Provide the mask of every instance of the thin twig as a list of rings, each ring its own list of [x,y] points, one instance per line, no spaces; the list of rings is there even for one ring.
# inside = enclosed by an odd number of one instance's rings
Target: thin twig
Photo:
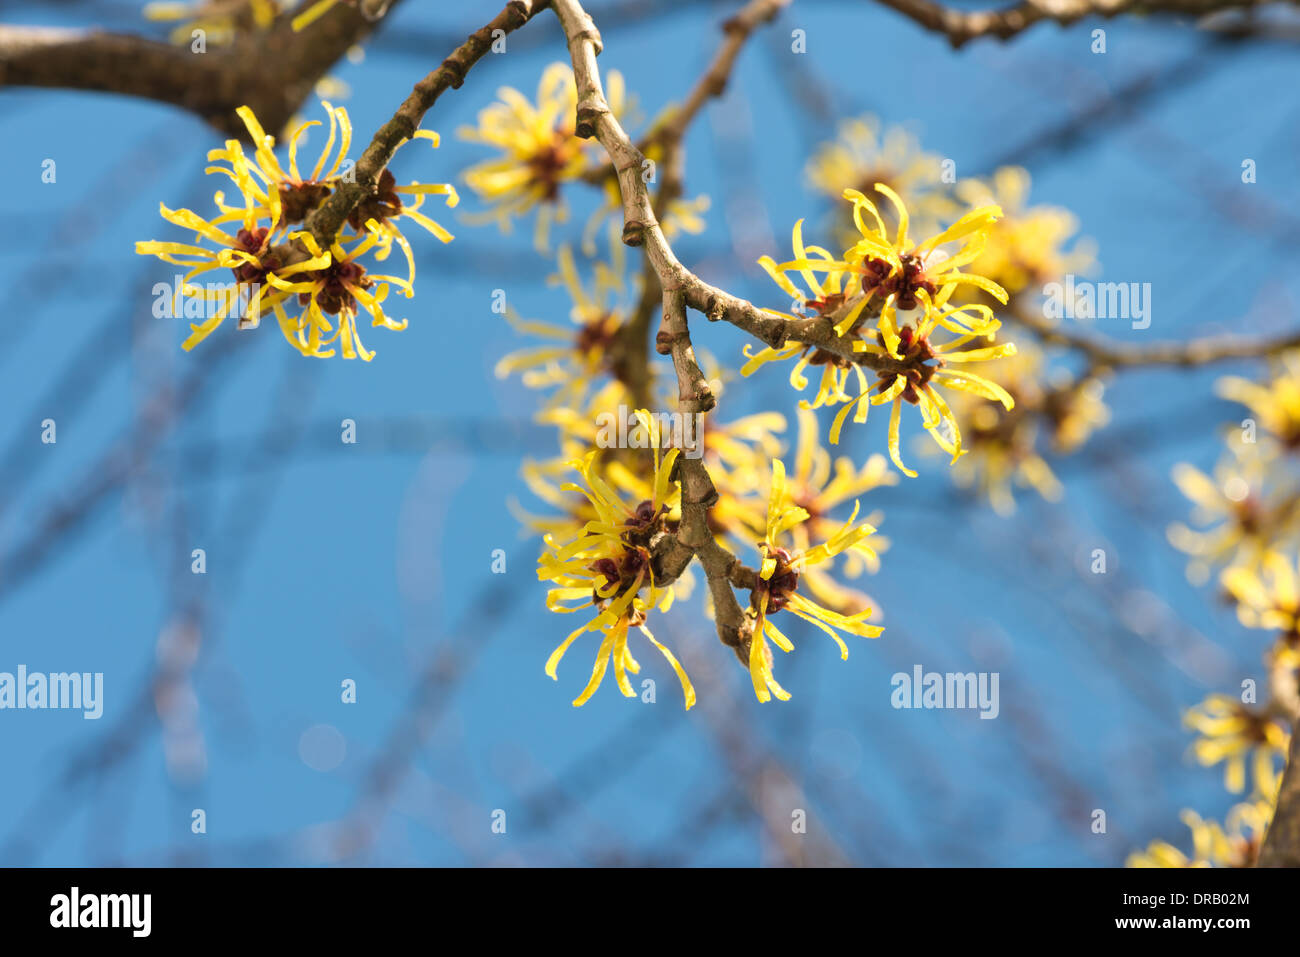
[[[390,120],[380,127],[355,166],[355,182],[342,183],[328,200],[312,213],[305,224],[322,248],[328,248],[352,210],[364,199],[375,191],[379,178],[400,145],[413,136],[424,116],[446,89],[460,89],[468,71],[490,50],[497,31],[510,33],[522,26],[547,5],[548,0],[509,0],[503,10],[490,22],[473,33],[437,68],[418,83]]]
[[[1220,10],[1245,9],[1266,4],[1270,0],[1027,0],[999,9],[970,11],[954,9],[932,0],[878,0],[883,4],[905,15],[926,29],[946,36],[955,49],[974,39],[995,37],[1005,40],[1015,36],[1037,23],[1047,21],[1068,25],[1089,16],[1109,18],[1129,12],[1145,14],[1158,13],[1197,17]]]
[[[1236,335],[1208,337],[1186,342],[1164,342],[1136,345],[1118,343],[1093,335],[1079,333],[1045,318],[1020,301],[1014,311],[1014,321],[1027,329],[1045,343],[1070,348],[1083,354],[1094,371],[1163,365],[1188,368],[1229,360],[1265,358],[1300,346],[1300,330],[1295,330],[1270,338],[1246,338]]]
[[[1264,867],[1300,867],[1300,729],[1294,729],[1291,738],[1290,754],[1280,787],[1276,810],[1260,850],[1258,865]]]
[[[679,410],[684,413],[706,412],[716,401],[694,355],[686,312],[688,306],[710,313],[710,318],[725,318],[729,311],[735,319],[769,331],[770,341],[787,341],[787,320],[766,313],[703,282],[677,260],[663,233],[641,171],[644,158],[612,112],[605,97],[596,58],[603,46],[598,29],[577,0],[553,0],[552,7],[566,35],[577,87],[576,135],[598,140],[605,149],[618,177],[623,210],[623,241],[630,246],[644,246],[662,292],[663,314],[655,348],[662,354],[671,355],[678,382]],[[695,556],[701,560],[713,596],[719,637],[745,659],[749,623],[732,589],[732,581],[756,581],[755,573],[738,570],[739,560],[715,541],[706,516],[718,497],[706,466],[698,457],[682,457],[678,473],[682,489],[682,519],[677,532],[656,543],[659,578],[669,582],[681,574]],[[780,5],[768,0],[752,0],[740,16],[771,18]],[[718,59],[728,71],[740,47],[734,45],[735,27]]]

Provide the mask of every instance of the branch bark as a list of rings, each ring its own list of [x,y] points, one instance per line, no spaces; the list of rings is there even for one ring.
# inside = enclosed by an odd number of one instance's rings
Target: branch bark
[[[1288,763],[1282,780],[1275,814],[1261,847],[1258,863],[1260,867],[1300,867],[1300,727],[1293,728]]]
[[[1161,365],[1189,368],[1227,360],[1266,358],[1300,346],[1300,329],[1269,338],[1245,338],[1235,335],[1208,337],[1186,342],[1161,342],[1139,345],[1118,343],[1090,334],[1083,334],[1049,320],[1033,311],[1026,303],[1015,303],[1014,321],[1030,331],[1043,342],[1075,350],[1083,355],[1094,371]]]
[[[498,30],[508,34],[521,27],[548,4],[548,0],[511,0],[493,20],[470,35],[440,66],[418,82],[390,120],[380,127],[355,166],[355,182],[341,184],[321,206],[310,215],[305,224],[322,248],[327,248],[350,213],[363,199],[374,193],[380,176],[399,146],[413,135],[427,112],[447,89],[459,89],[470,69],[488,52]]]
[[[1125,13],[1159,13],[1197,17],[1222,10],[1247,9],[1266,4],[1271,0],[1026,0],[1004,8],[978,11],[957,10],[931,0],[878,0],[883,4],[903,14],[926,29],[946,36],[955,49],[974,39],[993,36],[1006,41],[1039,22],[1050,21],[1066,26],[1089,16],[1109,18]]]
[[[303,31],[292,31],[292,14],[283,14],[265,31],[243,34],[231,44],[193,53],[190,46],[169,43],[137,35],[102,31],[0,25],[0,87],[31,87],[91,90],[134,96],[174,105],[197,115],[225,135],[247,140],[247,132],[234,111],[240,105],[250,105],[268,131],[279,131],[300,107],[317,83],[350,47],[364,39],[375,25],[355,8],[341,3]]]
[[[642,246],[662,290],[663,310],[656,350],[671,357],[678,382],[678,409],[685,414],[711,410],[716,401],[694,356],[686,307],[705,312],[710,319],[728,319],[743,327],[765,331],[769,343],[783,343],[797,333],[824,339],[836,339],[827,319],[820,322],[826,328],[813,330],[814,319],[792,322],[772,315],[703,282],[678,261],[664,235],[646,183],[640,178],[644,154],[630,139],[607,104],[596,59],[603,47],[599,31],[578,0],[552,0],[552,7],[564,30],[574,71],[578,98],[575,128],[577,136],[597,139],[606,150],[618,178],[624,218],[623,241],[630,246]],[[673,581],[697,557],[702,563],[713,599],[719,637],[745,662],[751,626],[732,588],[745,582],[752,588],[757,575],[717,542],[708,525],[708,513],[718,496],[702,459],[683,455],[678,474],[682,490],[682,519],[676,534],[664,542],[657,559],[662,580]],[[789,0],[753,0],[729,23],[727,40],[681,116],[681,125],[672,127],[669,134],[670,160],[675,162],[685,125],[729,72],[744,38],[760,23],[772,18]],[[851,345],[846,341],[840,346],[851,356]]]

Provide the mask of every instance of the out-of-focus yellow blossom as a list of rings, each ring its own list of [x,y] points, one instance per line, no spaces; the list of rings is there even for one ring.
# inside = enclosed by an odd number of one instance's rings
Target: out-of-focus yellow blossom
[[[1185,810],[1180,817],[1192,833],[1192,852],[1190,857],[1166,842],[1160,841],[1152,842],[1145,851],[1131,853],[1126,862],[1127,867],[1147,867],[1176,868],[1199,867],[1242,868],[1255,865],[1263,838],[1274,812],[1274,802],[1262,798],[1255,801],[1237,804],[1230,810],[1225,827],[1214,821],[1203,819],[1193,811]]]
[[[1014,409],[1008,412],[999,401],[968,393],[953,393],[952,408],[962,427],[965,454],[953,464],[953,478],[961,487],[974,487],[998,514],[1006,516],[1014,512],[1016,506],[1012,485],[1034,489],[1047,501],[1058,501],[1063,488],[1038,448],[1040,414],[1046,415],[1052,392],[1043,383],[1045,358],[1038,348],[1032,347],[995,361],[989,372],[1014,400]]]
[[[1225,589],[1235,601],[1238,618],[1246,627],[1268,629],[1280,632],[1285,636],[1300,636],[1300,583],[1291,560],[1277,552],[1270,551],[1264,557],[1260,568],[1235,567],[1224,570],[1221,579]]]
[[[191,43],[195,29],[204,31],[206,41],[217,46],[228,44],[239,34],[265,30],[271,25],[283,6],[278,0],[195,0],[195,2],[156,2],[147,4],[143,12],[146,19],[167,22],[180,21],[170,34],[172,43]]]
[[[356,318],[361,308],[370,315],[372,325],[400,331],[407,322],[390,320],[381,306],[391,284],[411,298],[415,263],[409,244],[392,220],[409,216],[446,243],[452,236],[417,210],[426,194],[442,194],[454,205],[456,191],[448,184],[412,184],[399,188],[386,170],[377,195],[360,203],[325,250],[307,230],[292,231],[292,225],[307,219],[339,184],[352,129],[345,109],[324,104],[330,119],[330,135],[310,175],[302,176],[296,159],[300,136],[317,121],[300,125],[291,137],[287,172],[273,153],[275,140],[263,130],[252,110],[245,106],[237,110],[255,145],[251,159],[236,140],[227,141],[225,148],[211,151],[206,172],[228,176],[240,190],[242,205],[227,205],[222,191],[213,196],[220,214],[209,221],[188,210],[171,211],[162,206],[164,219],[196,232],[196,243],[205,239],[221,247],[214,251],[195,244],[150,241],[136,244],[136,251],[189,267],[182,290],[188,295],[231,300],[197,326],[183,345],[187,351],[217,328],[229,314],[236,301],[224,288],[205,290],[187,285],[195,276],[219,268],[230,268],[236,283],[257,288],[256,309],[241,319],[241,328],[257,327],[264,307],[271,307],[287,340],[307,356],[332,357],[336,341],[343,357],[370,360],[374,354],[362,345]],[[386,260],[394,244],[403,249],[408,267],[407,278],[369,273],[359,258],[367,253],[377,261]],[[294,295],[302,309],[295,317],[284,307]],[[405,207],[397,195],[400,191],[418,196],[415,202]],[[232,236],[219,226],[238,221],[242,227]],[[437,134],[421,130],[415,136],[437,142]]]
[[[809,518],[804,509],[789,504],[785,468],[780,458],[772,461],[772,478],[764,540],[759,545],[762,563],[748,613],[752,626],[748,667],[758,701],[767,702],[774,695],[784,701],[791,696],[774,678],[768,639],[788,654],[794,645],[772,621],[772,616],[784,610],[817,626],[837,643],[843,660],[848,658],[848,649],[836,629],[864,637],[878,637],[884,628],[867,623],[872,611],[869,607],[849,616],[821,606],[797,592],[800,574],[857,545],[875,531],[870,525],[854,525],[859,508],[856,502],[848,521],[824,543],[808,549],[788,549],[780,544],[789,531]]]
[[[794,549],[807,551],[815,542],[833,538],[842,525],[831,516],[835,511],[875,489],[896,484],[899,478],[890,468],[884,456],[873,454],[859,467],[849,456],[832,457],[819,441],[820,429],[815,412],[801,408],[798,412],[799,427],[793,470],[785,479],[785,504],[803,509],[808,518],[789,529]],[[840,570],[849,578],[858,578],[865,572],[874,574],[880,568],[879,553],[889,548],[889,539],[873,532],[845,549],[837,559],[829,559],[821,565],[804,568],[805,578],[811,596],[837,612],[848,612],[870,603],[869,596],[840,583],[832,573],[834,565],[842,563]],[[762,536],[766,530],[766,513],[760,509],[750,509],[740,516],[748,534]],[[878,527],[884,516],[877,510],[863,517],[868,526]]]
[[[1211,567],[1234,565],[1255,568],[1270,548],[1293,539],[1300,514],[1300,502],[1295,493],[1277,486],[1265,465],[1257,457],[1238,455],[1224,458],[1216,467],[1212,478],[1189,464],[1181,463],[1173,468],[1172,477],[1179,490],[1193,503],[1192,519],[1203,530],[1195,530],[1180,522],[1171,523],[1166,533],[1172,545],[1190,555],[1188,577],[1193,583],[1202,584],[1208,579]]]
[[[1047,379],[1048,386],[1042,412],[1050,431],[1052,449],[1060,454],[1074,451],[1086,442],[1093,432],[1110,421],[1110,412],[1104,401],[1105,386],[1102,380],[1094,375],[1076,379],[1063,372],[1049,372]]]
[[[1210,867],[1209,860],[1195,856],[1195,848],[1192,858],[1166,841],[1152,841],[1145,850],[1131,852],[1125,862],[1125,867],[1136,868],[1177,868]]]
[[[715,485],[718,499],[706,515],[709,527],[719,544],[733,551],[749,547],[764,528],[765,498],[758,497],[764,493],[771,460],[783,453],[784,445],[776,434],[786,429],[786,419],[777,412],[746,416],[727,422],[718,421],[711,414],[704,417],[703,440],[703,461]]]
[[[988,231],[986,247],[971,265],[972,271],[997,283],[1013,295],[1026,290],[1034,290],[1069,273],[1085,273],[1093,266],[1095,252],[1091,243],[1079,240],[1069,252],[1064,247],[1078,229],[1078,219],[1067,209],[1046,205],[1027,205],[1031,182],[1028,171],[1018,167],[1001,167],[988,182],[971,178],[958,184],[956,194],[968,205],[996,205],[1004,214]]]
[[[644,627],[649,609],[667,610],[674,598],[672,585],[662,587],[655,581],[650,546],[655,535],[665,530],[664,516],[671,483],[670,475],[679,450],[660,451],[658,431],[647,411],[639,409],[637,416],[655,442],[653,496],[632,508],[591,469],[595,454],[573,464],[583,476],[584,486],[568,485],[565,490],[579,492],[589,500],[598,517],[585,525],[578,537],[563,543],[548,535],[544,540],[546,551],[539,560],[538,577],[555,585],[548,593],[547,608],[565,614],[595,607],[597,615],[570,633],[547,660],[546,673],[558,681],[556,668],[572,643],[589,630],[601,634],[601,642],[589,682],[572,704],[580,707],[596,692],[611,661],[620,691],[627,697],[637,696],[626,675],[639,673],[640,666],[627,647],[628,630],[635,626],[662,653],[681,681],[687,710],[695,703],[695,691],[677,658]]]
[[[1200,705],[1188,710],[1184,716],[1184,724],[1199,734],[1192,747],[1198,762],[1207,767],[1225,761],[1225,786],[1231,793],[1241,793],[1245,788],[1249,762],[1256,790],[1267,791],[1276,777],[1275,758],[1280,757],[1284,763],[1289,739],[1289,733],[1273,716],[1251,707],[1228,695],[1216,694],[1208,696]]]
[[[704,460],[711,474],[717,474],[724,479],[732,491],[739,493],[758,489],[762,473],[767,471],[769,461],[781,453],[783,445],[777,435],[786,429],[786,418],[777,412],[761,412],[723,423],[718,421],[711,415],[706,418],[703,436]]]
[[[1237,567],[1226,569],[1220,578],[1227,594],[1234,600],[1238,617],[1244,626],[1274,631],[1277,637],[1264,658],[1269,672],[1270,690],[1276,703],[1282,706],[1286,712],[1300,716],[1300,580],[1294,566],[1294,559],[1275,551],[1268,551],[1259,568]]]
[[[1272,378],[1265,385],[1237,376],[1222,377],[1216,384],[1217,394],[1245,405],[1258,425],[1288,452],[1300,448],[1300,351],[1288,351],[1275,360]]]
[[[510,230],[512,218],[538,208],[535,244],[543,250],[547,247],[550,223],[567,219],[567,209],[561,197],[561,186],[581,176],[593,162],[586,143],[575,136],[577,93],[572,71],[568,64],[554,63],[546,68],[538,85],[536,105],[514,88],[504,87],[498,91],[499,101],[479,112],[477,126],[460,127],[458,134],[462,139],[496,148],[500,155],[471,167],[463,173],[466,184],[493,208],[483,215],[470,217],[471,221],[496,221],[503,232]],[[612,111],[619,115],[625,108],[624,82],[617,70],[606,73],[606,96]]]
[[[690,199],[673,199],[668,205],[660,225],[665,236],[670,242],[683,234],[698,235],[704,232],[707,225],[703,215],[711,208],[711,199],[706,195],[700,195]]]
[[[836,139],[820,146],[806,165],[806,175],[813,188],[838,201],[846,183],[878,202],[885,196],[876,190],[876,183],[884,183],[896,193],[912,197],[912,213],[920,221],[929,224],[953,215],[956,205],[942,184],[943,160],[938,155],[924,151],[916,138],[901,127],[884,128],[876,118],[870,115],[841,121]],[[851,224],[846,223],[842,239],[846,246],[855,241]]]
[[[548,340],[548,344],[511,353],[497,363],[495,371],[499,379],[521,371],[523,384],[531,388],[559,387],[549,401],[550,405],[573,404],[590,388],[594,379],[602,374],[615,375],[611,350],[629,313],[629,286],[624,277],[626,266],[622,243],[611,243],[610,262],[595,262],[591,286],[585,287],[579,277],[572,252],[568,245],[560,247],[557,258],[557,273],[549,277],[550,284],[563,284],[572,303],[570,317],[576,327],[519,318],[510,309],[505,313],[507,320],[518,331]]]

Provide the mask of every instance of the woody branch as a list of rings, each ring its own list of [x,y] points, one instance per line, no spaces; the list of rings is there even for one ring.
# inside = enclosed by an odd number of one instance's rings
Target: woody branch
[[[1260,850],[1258,865],[1264,867],[1300,867],[1300,729],[1293,729],[1289,756],[1279,791],[1276,810]]]
[[[711,316],[768,330],[771,341],[789,339],[788,323],[703,282],[678,261],[663,233],[645,182],[640,178],[644,155],[631,141],[607,103],[595,58],[603,46],[594,22],[577,0],[553,0],[552,7],[566,35],[575,76],[578,100],[575,129],[578,136],[598,139],[608,155],[618,178],[623,209],[623,241],[629,246],[643,246],[662,293],[662,318],[656,341],[657,352],[671,356],[678,383],[679,411],[704,412],[713,408],[716,400],[694,356],[687,316],[688,306]],[[717,543],[708,525],[708,513],[718,494],[701,458],[683,454],[678,471],[682,492],[682,518],[677,532],[656,542],[656,558],[663,580],[673,580],[697,557],[703,566],[714,603],[719,637],[746,660],[749,624],[731,586],[754,587],[758,573],[744,567],[734,555]],[[765,0],[753,0],[745,12],[770,16],[782,5]],[[728,69],[736,54],[730,37],[719,60]],[[820,330],[813,332],[810,323],[793,323],[809,336],[825,336]]]
[[[1109,18],[1125,13],[1182,15],[1197,17],[1222,10],[1249,9],[1266,4],[1270,0],[1026,0],[1003,8],[971,11],[955,9],[931,0],[877,0],[902,14],[928,30],[945,36],[955,49],[972,40],[992,36],[1006,41],[1040,22],[1051,22],[1068,25],[1090,16]]]
[[[376,23],[353,7],[339,4],[305,30],[294,32],[291,13],[281,14],[267,30],[243,33],[231,44],[197,51],[189,45],[174,44],[137,35],[95,30],[0,25],[0,85],[90,90],[135,96],[171,104],[197,115],[225,135],[246,139],[248,134],[234,110],[248,104],[270,130],[282,128],[330,68],[352,47],[367,36]]]
[[[345,182],[306,220],[306,227],[323,247],[327,247],[353,209],[364,199],[374,193],[380,176],[401,144],[413,136],[427,112],[447,89],[459,89],[469,71],[490,49],[497,30],[507,34],[522,26],[547,5],[548,0],[511,0],[493,20],[475,32],[434,70],[418,83],[390,120],[380,127],[356,164],[354,182]]]
[[[1015,322],[1031,332],[1044,343],[1071,349],[1082,354],[1093,372],[1160,365],[1190,368],[1222,361],[1265,358],[1300,346],[1300,330],[1294,330],[1271,337],[1244,337],[1234,334],[1196,339],[1188,342],[1160,342],[1138,345],[1119,343],[1095,335],[1079,333],[1048,319],[1021,297],[1014,302],[1013,318]]]
[[[680,199],[684,190],[684,138],[686,131],[708,101],[724,92],[741,49],[755,30],[772,19],[791,0],[753,0],[736,15],[722,24],[723,40],[708,67],[683,102],[664,123],[643,137],[637,148],[644,154],[655,146],[660,150],[661,158],[657,171],[659,184],[652,198],[652,208],[657,219],[662,219],[670,205]],[[649,404],[649,382],[648,341],[650,324],[658,305],[656,274],[653,263],[647,258],[644,265],[641,296],[616,343],[614,361],[620,376],[638,402]],[[583,178],[598,185],[608,174],[609,167],[600,167]]]

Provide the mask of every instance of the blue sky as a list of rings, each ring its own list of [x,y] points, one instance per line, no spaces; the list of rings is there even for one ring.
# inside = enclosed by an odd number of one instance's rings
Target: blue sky
[[[871,586],[888,628],[843,661],[819,634],[794,632],[799,649],[779,664],[792,702],[762,706],[692,600],[657,629],[722,703],[683,714],[668,669],[644,657],[662,692],[651,706],[604,689],[582,710],[571,707],[593,649],[576,648],[554,684],[541,667],[566,625],[547,615],[532,566],[536,553],[505,504],[529,499],[517,472],[521,456],[551,454],[552,434],[530,422],[536,397],[491,369],[520,340],[490,309],[497,287],[523,315],[563,321],[568,303],[531,247],[531,222],[507,236],[445,216],[454,244],[414,236],[419,273],[405,333],[369,332],[373,363],[305,360],[270,327],[237,337],[227,329],[185,354],[183,323],[153,318],[151,288],[174,270],[132,253],[135,240],[172,237],[157,205],[204,207],[214,187],[201,173],[217,135],[197,120],[161,104],[74,92],[2,91],[4,222],[0,251],[11,292],[0,348],[0,670],[104,672],[106,705],[99,722],[66,712],[1,712],[0,861],[42,864],[581,864],[627,862],[750,865],[784,860],[753,807],[792,800],[847,861],[866,864],[1113,865],[1155,836],[1183,841],[1182,806],[1218,817],[1230,805],[1217,773],[1188,761],[1181,709],[1258,673],[1262,646],[1208,590],[1191,588],[1163,529],[1186,510],[1167,475],[1178,460],[1209,468],[1235,408],[1212,397],[1212,372],[1131,372],[1107,390],[1114,421],[1092,446],[1058,466],[1068,493],[1057,506],[1024,498],[1014,519],[1001,519],[955,490],[934,457],[916,478],[869,499],[894,543]],[[1132,342],[1283,330],[1293,319],[1300,138],[1291,51],[1276,42],[1230,42],[1167,19],[1105,21],[1107,53],[1090,52],[1092,24],[1038,27],[1009,45],[979,41],[960,51],[869,2],[797,2],[745,50],[725,98],[707,108],[688,138],[687,190],[713,197],[707,233],[681,241],[678,256],[708,280],[750,298],[771,294],[749,251],[825,211],[800,170],[835,118],[868,112],[910,129],[969,176],[1013,160],[1034,174],[1034,200],[1068,206],[1098,245],[1103,279],[1152,283],[1153,325],[1138,332],[1118,322],[1098,331]],[[458,4],[403,3],[359,63],[339,66],[359,138],[388,117],[414,82],[498,8],[480,0]],[[650,16],[605,23],[602,68],[622,70],[647,116],[684,95],[711,55],[730,4],[656,4]],[[439,151],[407,149],[394,164],[399,180],[444,181],[486,154],[452,135],[508,83],[531,95],[543,67],[565,56],[557,24],[545,14],[439,101],[423,125],[444,134]],[[889,677],[912,669],[1000,672],[1002,715],[892,709]],[[150,679],[186,610],[198,609],[200,652],[173,693],[175,726],[160,728]],[[6,21],[146,29],[129,3],[7,4]],[[781,374],[739,382],[724,395],[726,414],[795,407]],[[696,321],[697,343],[728,364],[740,359],[741,332]],[[66,507],[79,517],[48,549],[26,547]],[[789,93],[796,75],[828,92],[829,117]],[[847,445],[857,457],[884,448],[883,416]],[[366,821],[365,840],[342,847],[331,823]],[[1104,581],[1085,572],[1094,547],[1114,556]],[[805,29],[809,51],[790,65],[791,30]],[[592,199],[579,196],[568,230],[575,237]],[[190,575],[191,549],[206,549],[207,574]],[[40,444],[42,419],[57,421],[58,444]],[[1108,834],[1088,830],[1094,808],[1107,810]],[[357,422],[356,445],[339,442],[341,420]],[[1240,183],[1245,157],[1257,160],[1258,183]],[[506,575],[490,572],[496,548],[509,553]],[[191,833],[193,809],[206,811],[207,834]],[[356,704],[339,700],[343,680],[357,682]],[[41,183],[42,160],[53,158],[58,181]],[[506,834],[491,833],[495,809],[507,812]]]

